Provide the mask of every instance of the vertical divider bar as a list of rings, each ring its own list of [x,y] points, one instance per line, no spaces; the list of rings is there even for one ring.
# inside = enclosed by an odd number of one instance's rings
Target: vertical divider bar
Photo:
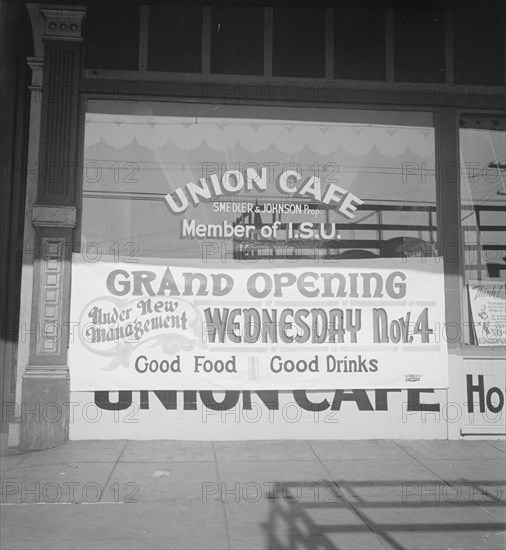
[[[482,257],[483,251],[481,239],[481,208],[475,208],[476,216],[477,233],[476,262],[477,268],[478,282],[483,280],[482,272],[485,268],[482,262]],[[464,275],[465,273],[465,256],[464,258]]]
[[[212,14],[212,7],[208,5],[204,5],[202,9],[203,9],[202,41],[202,65],[201,70],[203,75],[209,75],[211,71],[211,48]]]
[[[445,47],[445,67],[446,73],[445,78],[445,82],[449,84],[454,83],[454,66],[453,31],[454,33],[453,24],[455,18],[451,7],[444,10]]]
[[[148,51],[148,36],[149,14],[149,9],[150,9],[148,5],[140,5],[140,23],[139,34],[139,71],[144,73],[147,69]]]
[[[461,228],[459,135],[458,114],[457,109],[449,107],[439,107],[436,112],[436,162],[437,206],[437,221],[439,229],[439,254],[443,257],[444,265],[445,289],[445,320],[449,327],[454,326],[463,327],[461,305],[463,265],[466,259],[462,254],[463,249],[462,245]],[[461,341],[454,341],[450,338],[448,342],[448,351],[460,349]]]
[[[272,77],[273,57],[273,7],[265,7],[264,10],[264,76]]]
[[[394,17],[394,12],[392,8],[388,8],[386,11],[386,78],[389,83],[394,81]]]
[[[506,47],[506,7],[503,6],[503,23],[502,27],[503,31],[503,46]],[[504,79],[503,84],[506,85],[506,54],[504,54],[504,60],[503,58],[504,64]]]
[[[325,11],[325,78],[329,80],[334,78],[334,8],[326,8]]]

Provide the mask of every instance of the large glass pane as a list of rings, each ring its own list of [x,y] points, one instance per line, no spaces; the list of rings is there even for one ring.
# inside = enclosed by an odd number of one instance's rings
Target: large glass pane
[[[394,48],[395,80],[399,81],[422,82],[445,82],[445,45],[443,12],[429,9],[416,9],[411,8],[394,10],[395,17]]]
[[[200,72],[201,68],[202,40],[202,22],[203,10],[202,6],[177,6],[151,5],[149,9],[149,41],[147,66],[148,70],[178,72]]]
[[[496,345],[504,343],[506,316],[504,308],[504,285],[506,270],[506,132],[475,129],[460,129],[462,227],[464,251],[466,293],[468,300],[465,317],[468,324],[466,339],[468,343],[482,345]]]
[[[221,74],[244,74],[259,75],[263,74],[264,58],[264,13],[262,7],[232,6],[213,7],[212,14],[211,62],[211,72]]]
[[[118,2],[92,4],[87,8],[85,31],[85,66],[94,69],[108,69],[137,70],[139,57],[139,6],[134,4]]]
[[[504,9],[497,5],[487,6],[487,2],[482,4],[473,4],[468,7],[459,8],[454,25],[454,50],[455,82],[465,84],[504,84],[505,27],[504,22]]]
[[[385,11],[381,9],[367,8],[362,7],[358,8],[334,8],[334,77],[340,79],[385,80],[386,62]]]
[[[325,77],[325,11],[316,7],[298,7],[276,7],[273,11],[273,76]]]
[[[247,107],[106,102],[90,104],[86,119],[83,184],[82,244],[105,253],[164,258],[202,258],[204,253],[245,259],[264,257],[332,261],[344,258],[420,256],[436,255],[437,238],[434,139],[431,117],[426,114]]]

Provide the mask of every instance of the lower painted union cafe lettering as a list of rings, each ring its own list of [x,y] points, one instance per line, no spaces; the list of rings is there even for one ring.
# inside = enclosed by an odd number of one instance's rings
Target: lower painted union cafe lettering
[[[211,410],[222,411],[231,410],[238,406],[244,410],[252,410],[252,392],[256,395],[266,409],[271,410],[280,410],[279,390],[255,391],[230,391],[220,392],[220,400],[216,399],[213,391],[177,391],[173,390],[137,391],[128,390],[115,392],[101,391],[95,391],[95,404],[102,409],[112,411],[125,410],[135,405],[141,410],[148,410],[153,407],[153,402],[159,402],[167,411],[176,410],[196,411],[199,407],[199,400],[203,407]],[[346,390],[333,390],[331,397],[317,400],[311,393],[304,390],[296,390],[291,393],[294,401],[302,410],[317,412],[328,410],[339,411],[344,403],[354,404],[359,411],[389,411],[389,394],[405,392],[406,396],[405,402],[407,412],[440,412],[440,403],[421,403],[422,394],[434,394],[434,389],[412,389],[404,390],[398,389],[384,389],[366,390],[362,389]],[[134,395],[139,397],[134,400]]]

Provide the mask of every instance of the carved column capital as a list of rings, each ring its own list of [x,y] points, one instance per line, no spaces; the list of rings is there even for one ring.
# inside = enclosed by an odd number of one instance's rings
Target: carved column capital
[[[43,38],[47,39],[72,41],[73,40],[81,41],[83,39],[82,30],[82,22],[86,12],[85,8],[81,6],[52,6],[50,7],[42,6],[41,10],[45,19],[45,25]]]

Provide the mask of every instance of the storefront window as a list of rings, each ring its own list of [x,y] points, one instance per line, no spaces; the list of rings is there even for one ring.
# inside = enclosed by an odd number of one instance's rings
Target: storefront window
[[[461,129],[460,134],[462,223],[465,266],[465,279],[467,302],[465,319],[469,328],[466,341],[475,345],[499,345],[505,342],[504,328],[506,320],[505,306],[506,244],[506,132],[500,131],[473,129]]]
[[[424,113],[356,111],[206,105],[104,102],[91,102],[86,115],[81,230],[84,251],[127,257],[199,259],[206,255],[243,259],[278,258],[325,261],[346,259],[436,255],[437,239],[434,130],[431,115]]]

